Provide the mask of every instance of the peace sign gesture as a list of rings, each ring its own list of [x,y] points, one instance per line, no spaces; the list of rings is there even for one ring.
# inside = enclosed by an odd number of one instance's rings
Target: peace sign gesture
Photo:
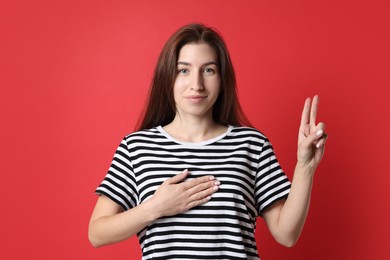
[[[301,122],[298,137],[298,149],[297,156],[298,162],[313,169],[317,167],[323,156],[325,147],[325,143],[327,138],[327,134],[325,132],[325,124],[321,122],[316,125],[316,120],[318,108],[319,98],[317,95],[312,98],[314,99],[307,98],[305,102],[304,107],[301,118]]]

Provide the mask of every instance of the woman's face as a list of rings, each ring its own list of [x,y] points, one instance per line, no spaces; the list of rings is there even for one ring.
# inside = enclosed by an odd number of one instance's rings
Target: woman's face
[[[221,81],[219,69],[217,65],[217,56],[213,48],[205,43],[193,43],[184,45],[180,51],[177,63],[177,73],[173,89],[175,103],[176,105],[176,113],[180,116],[212,117],[212,108],[218,97],[220,90]]]

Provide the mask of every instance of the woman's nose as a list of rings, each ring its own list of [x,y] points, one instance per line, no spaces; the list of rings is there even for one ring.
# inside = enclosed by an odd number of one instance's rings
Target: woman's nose
[[[202,75],[199,73],[195,75],[192,76],[194,76],[192,82],[191,88],[194,90],[203,90],[204,88],[204,83]]]

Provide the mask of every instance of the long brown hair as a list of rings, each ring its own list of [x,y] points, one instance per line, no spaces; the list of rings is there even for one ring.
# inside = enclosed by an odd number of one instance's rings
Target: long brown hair
[[[249,121],[244,114],[238,101],[236,90],[236,77],[226,45],[221,35],[214,29],[197,23],[187,25],[176,31],[168,40],[162,50],[155,69],[148,100],[142,116],[140,117],[137,128],[138,130],[152,128],[160,125],[164,126],[173,121],[176,113],[176,108],[173,95],[173,88],[177,72],[177,62],[181,48],[185,45],[191,43],[205,43],[211,46],[215,51],[218,58],[217,62],[221,78],[221,91],[213,107],[213,120],[218,123],[226,126],[231,125],[239,126],[244,125],[250,126]]]

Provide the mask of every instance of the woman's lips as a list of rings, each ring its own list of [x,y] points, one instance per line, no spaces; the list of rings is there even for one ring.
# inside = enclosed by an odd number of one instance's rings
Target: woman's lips
[[[196,95],[193,95],[189,96],[184,97],[191,102],[196,104],[202,102],[207,96]]]

